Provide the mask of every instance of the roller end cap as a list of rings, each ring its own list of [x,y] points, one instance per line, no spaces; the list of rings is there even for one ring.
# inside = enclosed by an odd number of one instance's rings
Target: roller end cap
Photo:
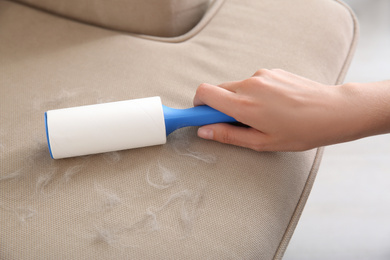
[[[49,133],[48,124],[47,112],[45,112],[45,122],[46,134],[48,147],[50,154],[51,158],[54,159],[53,155],[52,154],[50,143]]]

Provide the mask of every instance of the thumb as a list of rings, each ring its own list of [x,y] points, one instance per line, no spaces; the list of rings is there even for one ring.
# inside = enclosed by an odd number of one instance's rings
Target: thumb
[[[230,125],[230,124],[221,123],[219,124],[215,124],[203,126],[198,129],[198,137],[205,139],[212,140],[223,143],[249,148],[258,151],[264,151],[265,147],[264,145],[267,136],[263,133],[253,128],[248,128]]]

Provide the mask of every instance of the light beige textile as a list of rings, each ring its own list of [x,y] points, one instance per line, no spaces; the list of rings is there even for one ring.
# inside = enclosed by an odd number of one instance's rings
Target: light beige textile
[[[210,1],[208,0],[53,0],[18,0],[18,2],[37,7],[62,16],[72,18],[76,20],[111,29],[134,33],[158,36],[169,37],[181,35],[187,32],[197,24],[204,14]]]
[[[356,43],[357,31],[356,21],[348,8],[336,1],[328,0],[296,0],[292,1],[266,0],[230,0],[214,2],[200,22],[188,33],[173,38],[141,37],[88,25],[13,2],[0,0],[0,210],[0,259],[273,259],[281,258],[290,239],[311,189],[321,158],[322,148],[304,152],[258,152],[196,138],[196,128],[187,128],[170,134],[166,145],[60,160],[52,160],[47,149],[44,122],[44,111],[51,109],[154,96],[160,96],[165,105],[177,108],[191,107],[196,88],[201,83],[206,82],[214,84],[247,78],[260,68],[281,68],[327,84],[340,83],[345,75]]]

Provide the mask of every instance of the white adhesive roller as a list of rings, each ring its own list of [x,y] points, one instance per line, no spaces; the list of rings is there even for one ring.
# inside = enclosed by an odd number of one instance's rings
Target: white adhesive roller
[[[47,139],[50,153],[52,158],[56,159],[100,153],[162,144],[166,143],[166,136],[175,130],[182,127],[189,126],[197,126],[214,123],[225,122],[235,122],[234,119],[222,113],[207,106],[202,106],[186,109],[174,109],[162,105],[160,97],[152,97],[147,98],[92,105],[54,110],[46,111],[45,118]]]

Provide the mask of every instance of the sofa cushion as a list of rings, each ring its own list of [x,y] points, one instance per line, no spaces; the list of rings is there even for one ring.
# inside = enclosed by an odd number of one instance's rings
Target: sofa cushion
[[[187,32],[197,24],[204,14],[209,4],[209,0],[109,0],[54,0],[16,0],[19,2],[27,4],[59,15],[106,28],[132,33],[168,37],[178,36]]]
[[[216,1],[201,21],[188,33],[175,38],[140,37],[87,25],[12,2],[0,0],[0,201],[0,259],[280,259],[291,237],[315,179],[323,148],[302,152],[260,152],[198,139],[194,126],[171,133],[165,145],[52,161],[47,148],[44,121],[44,112],[51,109],[155,96],[160,96],[165,105],[176,108],[191,107],[197,85],[204,82],[215,84],[228,81],[245,79],[261,68],[281,68],[327,84],[341,83],[350,62],[356,41],[356,23],[349,9],[335,0],[300,0],[288,1],[262,0],[236,0]]]

